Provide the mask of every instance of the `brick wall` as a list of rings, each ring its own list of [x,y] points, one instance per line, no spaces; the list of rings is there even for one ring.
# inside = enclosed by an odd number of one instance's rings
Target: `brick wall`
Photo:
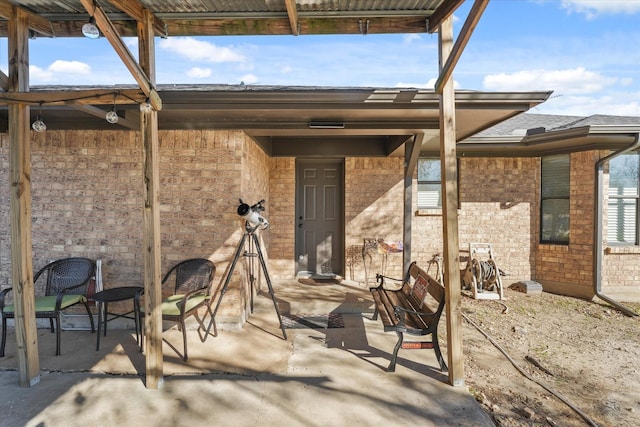
[[[538,221],[538,190],[539,160],[534,158],[469,158],[460,160],[460,209],[459,226],[460,248],[468,250],[469,243],[482,242],[491,244],[497,266],[510,274],[504,278],[504,286],[513,282],[530,279],[533,273],[533,268]]]
[[[268,159],[265,153],[242,132],[230,131],[218,133],[222,144],[238,151],[236,157],[221,160],[227,163],[227,179],[239,183],[239,187],[221,188],[217,195],[222,198],[229,204],[224,213],[229,219],[223,222],[229,227],[219,227],[215,223],[211,225],[221,233],[224,242],[213,259],[219,270],[218,286],[222,287],[230,272],[231,265],[245,231],[245,221],[236,213],[241,200],[251,206],[264,198],[266,210],[260,214],[269,219],[269,196]],[[217,316],[217,322],[224,328],[239,327],[248,318],[250,311],[250,298],[251,286],[245,257],[240,256],[236,263]],[[266,258],[270,231],[270,229],[255,231]],[[252,258],[256,279],[254,291],[259,290],[262,282],[262,275],[257,258]],[[241,256],[249,247],[249,235],[240,251]]]
[[[345,164],[345,239],[347,264],[345,274],[349,279],[353,273],[354,280],[364,281],[364,269],[361,250],[364,238],[382,238],[390,242],[403,241],[403,158],[347,158]],[[389,254],[385,274],[395,277],[402,277],[402,254]],[[369,271],[369,283],[375,283],[375,273],[381,271],[381,256],[374,254],[371,261],[371,266],[367,267]]]
[[[295,165],[295,158],[270,158],[269,163],[269,190],[270,194],[269,205],[269,217],[271,233],[274,237],[269,241],[270,275],[279,279],[295,277]]]
[[[577,296],[589,298],[593,295],[593,279],[592,268],[594,213],[594,191],[595,185],[594,178],[595,152],[572,153],[570,160],[570,245],[557,245],[539,244],[535,270],[535,279],[542,283],[545,290],[560,293],[566,293]]]
[[[269,229],[259,233],[268,261],[268,270],[273,279],[292,278],[295,272],[295,160],[291,158],[270,158],[241,131],[160,131],[160,183],[162,258],[163,272],[180,259],[195,256],[209,257],[217,264],[216,283],[221,285],[243,231],[243,223],[236,213],[240,197],[251,205],[264,197]],[[33,262],[36,269],[52,259],[68,256],[85,256],[102,260],[105,286],[142,285],[142,180],[140,136],[135,132],[50,131],[32,135]],[[461,158],[460,167],[459,245],[465,250],[470,242],[491,242],[498,266],[510,273],[504,284],[520,280],[538,280],[554,291],[589,297],[592,287],[592,255],[594,166],[598,152],[573,153],[571,160],[571,245],[539,245],[539,158]],[[364,237],[402,241],[403,183],[403,158],[348,158],[345,162],[345,277],[364,282],[361,248]],[[603,291],[638,298],[639,252],[636,247],[606,247],[603,269]],[[440,210],[418,211],[414,192],[412,258],[425,265],[434,253],[442,251],[442,218]],[[9,222],[8,145],[6,134],[0,134],[0,176],[4,176],[0,190],[0,287],[11,287]],[[232,318],[245,318],[248,298],[243,262],[225,295],[220,314]],[[401,275],[402,254],[389,255],[386,274]],[[374,255],[369,271],[373,274],[381,269],[380,257]]]
[[[70,256],[83,256],[103,260],[103,274],[105,287],[125,285],[142,285],[143,275],[142,232],[142,153],[138,133],[125,131],[94,132],[90,131],[50,131],[40,134],[32,134],[33,263],[36,270],[49,260]],[[268,169],[266,157],[242,132],[210,131],[163,131],[159,132],[162,273],[179,260],[191,257],[211,258],[217,265],[216,282],[221,280],[239,238],[240,222],[236,212],[239,197],[253,198],[268,191]],[[3,202],[0,207],[0,286],[10,287],[10,253],[8,184],[0,185],[0,197]],[[5,134],[0,137],[0,176],[8,177],[8,146]],[[222,314],[238,315],[239,309],[233,302],[233,297],[224,297]],[[240,172],[248,164],[254,172],[251,186],[243,183]],[[237,289],[236,293],[243,301],[246,297]],[[168,286],[162,294],[172,292]]]
[[[538,163],[537,159],[521,158],[464,158],[459,160],[459,197],[458,224],[461,270],[465,267],[470,243],[491,243],[495,261],[499,268],[510,273],[504,280],[505,286],[515,281],[532,278],[532,264],[535,254],[535,230],[537,226],[537,187]],[[415,213],[413,221],[412,258],[425,266],[435,253],[443,253],[442,225],[442,213],[440,209],[418,210],[416,203],[417,182],[414,175],[413,196],[413,209]]]

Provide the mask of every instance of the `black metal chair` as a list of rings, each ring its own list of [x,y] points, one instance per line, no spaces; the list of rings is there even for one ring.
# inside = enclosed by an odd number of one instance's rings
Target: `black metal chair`
[[[204,326],[204,321],[207,313],[212,316],[210,305],[211,289],[215,272],[215,266],[213,262],[207,259],[199,258],[193,258],[178,263],[167,272],[162,280],[163,286],[175,275],[175,282],[173,295],[164,299],[161,304],[162,314],[162,320],[176,322],[182,331],[184,348],[183,361],[188,360],[185,320],[194,315],[199,324],[198,331],[205,330],[204,338],[200,338],[203,342],[207,340],[209,328]],[[142,293],[136,296],[135,303],[139,311],[141,328],[144,329],[144,312],[145,308],[140,301]],[[206,307],[206,312],[202,319],[198,318],[198,313],[202,307]],[[143,351],[144,332],[141,341],[141,351]]]
[[[60,355],[61,330],[60,325],[62,311],[72,306],[80,303],[84,304],[91,323],[91,331],[95,332],[93,317],[88,304],[87,297],[90,281],[95,272],[95,262],[91,259],[79,257],[73,257],[53,261],[38,271],[34,277],[34,287],[41,277],[46,280],[44,296],[36,296],[34,301],[36,318],[48,318],[50,322],[51,332],[56,332],[56,356]],[[7,331],[7,319],[15,317],[14,304],[6,304],[5,300],[8,293],[12,291],[11,287],[0,292],[0,309],[3,327],[2,332],[2,340],[0,346],[0,357],[4,357]]]

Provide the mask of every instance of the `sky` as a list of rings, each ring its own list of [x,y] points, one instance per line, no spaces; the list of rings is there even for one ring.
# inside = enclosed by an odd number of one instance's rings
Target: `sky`
[[[505,91],[554,91],[549,100],[531,110],[532,113],[586,116],[597,114],[640,116],[640,0],[491,0],[472,36],[454,72],[456,89],[496,92]],[[432,89],[438,73],[438,34],[423,34],[324,36],[264,36],[172,37],[156,40],[156,84],[226,84],[355,87],[407,87]],[[30,41],[30,85],[92,85],[135,84],[134,80],[106,39],[91,40],[83,38],[54,39],[38,38]],[[468,0],[454,13],[454,33],[459,32],[474,1]],[[0,48],[0,68],[6,72],[6,38]],[[126,42],[133,55],[137,55],[137,39],[127,37]]]

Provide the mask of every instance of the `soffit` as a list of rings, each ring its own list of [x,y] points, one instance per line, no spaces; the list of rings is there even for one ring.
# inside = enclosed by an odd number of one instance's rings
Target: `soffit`
[[[272,155],[326,155],[328,148],[340,149],[350,145],[349,151],[333,153],[354,155],[355,147],[363,148],[358,155],[403,155],[400,145],[417,133],[424,133],[428,136],[421,150],[426,153],[439,153],[439,96],[430,90],[387,88],[348,88],[217,85],[160,85],[157,89],[163,101],[163,108],[158,113],[158,126],[162,130],[217,129],[241,129],[258,142]],[[508,93],[460,91],[456,94],[456,137],[461,140],[515,115],[528,110],[547,99],[551,92]],[[115,125],[106,122],[102,113],[95,116],[65,105],[43,106],[42,113],[49,130],[69,129],[124,130],[129,122],[135,130],[139,125],[139,108],[137,104],[116,106],[119,116],[126,120]],[[53,89],[72,94],[75,88],[57,87],[33,87],[31,92],[36,98],[39,91],[50,93]],[[6,107],[0,110],[0,123],[6,128],[7,112]],[[111,109],[111,105],[97,105],[94,109],[105,113]],[[31,109],[32,121],[41,112],[37,106]],[[125,87],[111,88],[116,93]]]
[[[540,156],[590,150],[615,150],[627,147],[634,143],[640,131],[640,117],[626,116],[596,115],[585,117],[528,113],[513,117],[458,143],[458,151],[465,156],[493,156],[497,155],[518,156]]]

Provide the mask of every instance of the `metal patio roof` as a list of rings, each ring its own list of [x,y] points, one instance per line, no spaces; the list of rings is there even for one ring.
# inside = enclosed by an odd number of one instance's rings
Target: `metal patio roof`
[[[439,149],[439,98],[434,90],[386,88],[284,87],[229,85],[156,85],[144,90],[158,95],[162,106],[158,110],[158,129],[243,129],[271,155],[366,155],[370,156],[403,155],[400,146],[420,131],[425,135],[422,151],[437,153]],[[95,15],[97,23],[103,16],[103,27],[111,28],[110,41],[126,36],[137,36],[136,24],[145,14],[152,13],[153,29],[156,37],[226,35],[273,35],[406,33],[433,32],[464,0],[194,0],[178,1],[156,0],[66,0],[56,1],[34,0],[0,0],[0,36],[7,35],[7,22],[18,8],[26,15],[32,37],[83,37],[81,27]],[[31,86],[28,93],[20,93],[22,102],[30,98],[32,122],[42,109],[49,129],[139,129],[139,105],[146,99],[141,90],[134,94],[136,86],[88,88],[64,86],[44,88]],[[456,96],[456,137],[460,140],[537,105],[548,98],[549,92],[521,93],[496,93],[457,91]],[[7,104],[17,101],[11,92],[0,93],[5,103],[0,103],[0,131],[7,131]],[[121,118],[117,125],[106,123],[103,115],[113,107],[115,93],[127,95],[118,96],[118,113]],[[106,96],[80,100],[93,90],[101,91]],[[49,91],[46,97],[38,98],[39,94]],[[132,56],[120,53],[121,58]]]
[[[156,36],[203,36],[207,35],[344,34],[409,33],[433,31],[445,16],[460,5],[464,0],[233,0],[188,0],[180,1],[158,0],[96,0],[92,2],[100,6],[113,22],[121,36],[136,36],[136,22],[133,18],[141,14],[142,7],[153,13],[156,19]],[[47,1],[43,0],[2,0],[0,4],[0,15],[6,19],[12,4],[23,7],[32,14],[32,27],[35,36],[55,37],[82,37],[81,27],[89,20],[90,14],[80,0]],[[0,23],[0,35],[6,36],[6,21]]]

